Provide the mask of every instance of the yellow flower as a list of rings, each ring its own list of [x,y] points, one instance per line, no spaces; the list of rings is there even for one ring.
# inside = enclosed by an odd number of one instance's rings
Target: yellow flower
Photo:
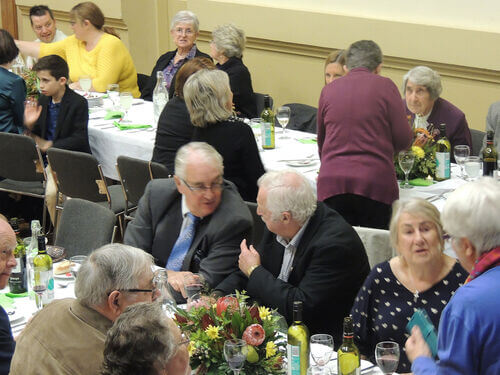
[[[267,358],[271,357],[275,355],[277,350],[276,351],[276,346],[274,342],[272,341],[268,341],[266,345],[266,358]]]
[[[210,339],[214,340],[219,338],[219,327],[214,327],[216,326],[209,325],[205,330],[205,332]]]
[[[194,354],[194,353],[196,349],[194,344],[193,342],[189,342],[187,349],[190,357],[191,356]]]
[[[261,306],[257,308],[259,309],[258,310],[259,314],[261,320],[265,320],[270,318],[271,313],[270,311],[267,307]]]
[[[417,146],[412,146],[412,150],[415,155],[418,159],[421,159],[425,157],[425,153],[423,149],[421,147]]]

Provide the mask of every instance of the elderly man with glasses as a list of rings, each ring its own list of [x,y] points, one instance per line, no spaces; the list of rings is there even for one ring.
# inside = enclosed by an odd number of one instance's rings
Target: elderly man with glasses
[[[128,225],[124,239],[125,243],[142,249],[153,255],[157,265],[167,269],[169,283],[175,292],[182,293],[185,278],[199,272],[211,288],[215,288],[230,274],[238,269],[239,244],[245,238],[249,237],[252,227],[252,216],[234,185],[223,179],[223,164],[222,157],[212,146],[202,142],[191,142],[178,149],[175,160],[175,176],[171,179],[159,179],[151,181],[147,186],[144,194],[139,203],[135,219]],[[180,293],[175,296],[178,302],[184,301]]]
[[[128,306],[141,302],[153,302],[157,296],[153,283],[153,259],[150,255],[136,248],[120,244],[110,244],[94,250],[80,268],[75,283],[75,299],[67,299],[55,300],[35,315],[17,339],[17,344],[12,361],[10,374],[44,374],[59,375],[98,374],[103,358],[104,345],[107,332],[115,321]]]

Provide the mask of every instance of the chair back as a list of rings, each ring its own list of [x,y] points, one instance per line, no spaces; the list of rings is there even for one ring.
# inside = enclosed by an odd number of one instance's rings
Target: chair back
[[[479,156],[480,153],[482,148],[483,148],[483,144],[485,144],[485,135],[486,133],[482,131],[474,129],[470,129],[472,141],[472,145],[471,154],[473,156]]]
[[[68,197],[85,199],[90,201],[97,202],[110,201],[110,195],[100,166],[95,158],[91,154],[80,152],[54,148],[52,147],[47,152],[49,163],[60,193]]]
[[[245,202],[251,213],[253,218],[253,231],[251,240],[252,242],[247,245],[253,244],[255,248],[259,245],[262,239],[265,228],[265,224],[257,213],[257,204],[253,202],[249,202],[245,201]]]
[[[55,240],[55,245],[64,247],[68,258],[75,255],[87,255],[91,252],[99,247],[112,242],[115,230],[115,225],[116,219],[115,215],[111,210],[96,203],[81,199],[75,198],[67,200],[64,206],[58,228]]]
[[[45,172],[43,163],[39,149],[35,142],[32,138],[23,135],[0,132],[0,175],[1,177],[17,181],[26,181],[41,182],[45,181]]]
[[[165,178],[169,178],[173,176],[171,174],[166,166],[160,163],[156,162],[150,162],[149,166],[151,179]]]
[[[264,98],[265,94],[259,93],[254,93],[254,101],[256,105],[257,116],[258,114],[259,118],[261,114],[264,109]],[[270,105],[272,109],[273,107],[273,99],[270,95]]]
[[[139,90],[141,93],[142,95],[143,90],[146,86],[147,85],[150,78],[149,76],[141,73],[137,73],[137,83]]]
[[[317,124],[317,108],[308,105],[297,103],[291,103],[289,104],[285,104],[285,106],[289,107],[291,111],[290,119],[287,128],[311,133],[316,134]]]
[[[390,235],[388,230],[362,227],[353,227],[356,231],[362,241],[369,259],[369,263],[372,268],[377,264],[390,259],[396,254],[391,245],[390,240]]]
[[[143,194],[147,184],[151,179],[149,161],[142,160],[121,155],[117,159],[117,168],[127,205],[127,207],[136,206]]]

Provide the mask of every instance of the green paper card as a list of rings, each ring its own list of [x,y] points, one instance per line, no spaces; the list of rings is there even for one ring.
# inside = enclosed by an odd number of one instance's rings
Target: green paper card
[[[317,140],[315,139],[308,138],[304,138],[302,139],[298,139],[299,142],[305,144],[317,144]]]
[[[153,127],[151,125],[143,124],[136,124],[122,123],[115,121],[112,123],[120,130],[125,130],[138,129],[149,128]]]

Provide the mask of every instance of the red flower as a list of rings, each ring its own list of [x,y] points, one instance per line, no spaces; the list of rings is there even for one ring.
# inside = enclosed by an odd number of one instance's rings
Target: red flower
[[[230,296],[226,296],[224,297],[220,297],[217,301],[216,311],[217,315],[221,316],[221,314],[229,308],[234,311],[239,309],[239,304],[237,298]]]
[[[203,330],[204,330],[210,325],[216,326],[212,319],[208,314],[206,314],[202,316],[201,321],[201,325]]]
[[[241,338],[247,342],[247,344],[254,346],[258,346],[263,343],[263,342],[265,338],[265,332],[263,328],[260,324],[252,324],[246,328]]]

